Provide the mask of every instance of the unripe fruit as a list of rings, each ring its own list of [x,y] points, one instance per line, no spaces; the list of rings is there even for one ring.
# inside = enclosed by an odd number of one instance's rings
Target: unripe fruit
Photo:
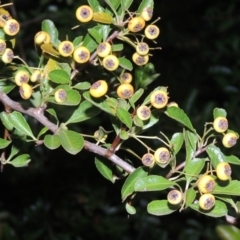
[[[124,84],[119,85],[117,89],[117,94],[119,98],[128,99],[134,94],[134,89],[132,85],[127,83],[122,83]]]
[[[19,91],[22,98],[25,99],[29,99],[31,96],[33,91],[31,86],[27,83],[23,83],[20,87]]]
[[[2,39],[0,39],[0,55],[1,55],[5,52],[6,48],[6,42]]]
[[[226,180],[230,179],[232,173],[231,166],[226,162],[222,162],[218,164],[216,168],[216,172],[217,176],[220,180],[226,181]]]
[[[201,193],[209,193],[213,191],[215,187],[215,181],[213,177],[209,175],[205,175],[201,176],[197,182],[197,184],[198,188]]]
[[[153,15],[153,9],[149,7],[145,7],[147,8],[144,8],[141,14],[141,17],[146,21],[152,20],[151,19]]]
[[[143,55],[143,56],[148,54],[149,52],[149,47],[147,43],[143,42],[139,42],[136,47],[136,51],[139,55]]]
[[[67,41],[63,41],[59,44],[58,49],[59,53],[64,57],[68,57],[69,56],[73,53],[74,49],[74,46],[72,42],[65,40]]]
[[[142,160],[143,165],[151,168],[154,166],[155,162],[154,156],[152,154],[148,153],[147,153],[143,155],[141,160]]]
[[[144,34],[145,32],[145,35],[147,38],[152,40],[157,38],[158,37],[160,33],[160,29],[155,25],[148,25],[145,29]]]
[[[229,132],[225,134],[222,140],[222,144],[227,148],[230,148],[236,144],[237,142],[238,137],[236,133],[232,132]]]
[[[89,61],[90,57],[90,52],[86,47],[82,46],[79,47],[74,50],[73,56],[74,60],[78,63],[87,63],[85,62]]]
[[[132,57],[133,62],[137,65],[139,66],[146,65],[144,64],[148,63],[149,59],[149,55],[143,55],[145,56],[140,55],[136,52],[135,52]]]
[[[128,23],[128,29],[132,32],[138,32],[142,30],[145,26],[145,20],[141,17],[133,17]]]
[[[128,72],[125,72],[120,75],[120,79],[121,83],[131,83],[132,81],[132,74]]]
[[[177,103],[175,102],[171,102],[167,104],[167,107],[179,107]]]
[[[16,85],[20,86],[24,83],[28,83],[28,82],[30,78],[30,76],[28,72],[23,70],[21,70],[17,71],[17,72],[14,79],[16,84]]]
[[[90,95],[96,98],[99,98],[103,96],[107,93],[108,89],[108,85],[106,81],[104,80],[99,80],[92,84],[92,85],[90,89]]]
[[[102,63],[104,67],[104,68],[108,70],[109,71],[113,71],[117,69],[119,65],[119,61],[117,57],[114,55],[109,55],[105,57],[104,58]]]
[[[98,142],[105,143],[106,139],[107,139],[108,135],[103,133],[102,131],[98,130],[94,132],[94,137]]]
[[[161,147],[157,149],[154,154],[155,161],[160,164],[164,164],[168,163],[169,159],[170,161],[171,155],[168,149],[164,147]]]
[[[224,117],[219,117],[215,118],[215,119],[213,123],[213,127],[215,131],[221,133],[225,132],[228,128],[228,120]]]
[[[150,97],[150,101],[153,107],[157,108],[158,109],[164,108],[167,105],[168,101],[168,97],[166,92],[162,90],[157,90],[153,92],[152,93]]]
[[[6,48],[1,58],[2,61],[7,64],[7,63],[11,63],[14,57],[14,53],[13,52],[10,48]]]
[[[91,21],[93,17],[93,12],[92,8],[87,5],[83,5],[79,7],[76,11],[76,17],[80,22],[84,22],[85,23]]]
[[[48,38],[47,35],[50,35],[48,33],[44,31],[39,31],[41,32],[36,33],[34,38],[34,42],[36,45],[40,45],[46,42],[47,38]]]
[[[65,90],[63,89],[58,89],[54,94],[54,98],[57,103],[61,103],[65,102],[67,98],[67,94]]]
[[[39,70],[35,70],[31,76],[30,75],[30,80],[31,82],[35,82],[41,80],[42,78],[42,72]]]
[[[7,12],[1,13],[0,23],[0,27],[3,28],[7,20],[12,19],[11,14],[10,16],[9,12],[5,11]],[[4,12],[5,10],[4,11],[2,7],[1,10],[2,11],[3,10]]]
[[[111,43],[105,42],[101,42],[103,43],[100,43],[97,49],[97,52],[98,56],[103,58],[107,56],[111,53],[112,48],[110,44]]]
[[[20,25],[19,25],[18,21],[17,21],[14,19],[11,19],[7,20],[3,28],[4,32],[8,35],[10,36],[14,36],[18,33],[20,29]]]
[[[208,193],[201,195],[201,197],[199,199],[199,207],[204,210],[210,210],[215,204],[215,198],[212,194]]]
[[[175,190],[172,190],[168,193],[167,198],[168,202],[173,205],[177,205],[181,203],[183,198],[182,195],[182,194],[179,190],[173,189]]]
[[[147,106],[140,106],[137,110],[137,115],[139,118],[140,119],[144,121],[149,119],[151,116],[151,111],[149,107]]]

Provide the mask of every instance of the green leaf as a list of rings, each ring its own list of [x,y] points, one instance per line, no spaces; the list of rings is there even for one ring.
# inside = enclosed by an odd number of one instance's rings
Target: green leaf
[[[179,206],[170,205],[167,200],[154,200],[148,204],[147,209],[148,213],[153,214],[151,215],[161,216],[170,214],[174,212],[179,209]]]
[[[168,188],[174,185],[175,185],[175,183],[161,176],[155,175],[149,175],[151,176],[143,177],[137,180],[134,187],[135,189],[135,191],[145,192],[148,191],[160,191]]]
[[[171,108],[167,108],[167,110],[165,112],[166,115],[171,118],[175,120],[191,130],[191,131],[195,132],[195,129],[194,129],[190,120],[183,110],[179,108],[175,107],[169,107]]]
[[[226,215],[228,211],[227,207],[226,207],[225,203],[224,203],[220,201],[216,200],[215,206],[210,210],[206,211],[207,210],[203,210],[200,208],[198,203],[196,203],[189,205],[190,208],[200,213],[208,216],[217,218],[218,217],[222,217]]]
[[[135,191],[134,187],[137,180],[143,177],[146,177],[148,173],[147,173],[143,167],[139,167],[132,173],[128,176],[123,185],[121,191],[122,201],[123,201],[130,195]]]
[[[8,117],[9,120],[12,125],[23,134],[28,136],[35,140],[37,140],[36,139],[33,134],[30,127],[27,122],[26,120],[21,113],[15,111],[11,113],[10,113]]]
[[[49,76],[50,80],[58,84],[67,84],[71,82],[70,75],[65,71],[61,69],[56,69],[58,70],[54,70],[50,72],[48,76]]]
[[[135,108],[135,104],[140,98],[144,92],[145,91],[141,88],[137,90],[129,100],[129,102],[133,108]]]
[[[144,122],[136,115],[133,117],[133,121],[135,125],[141,128],[144,126]]]
[[[106,12],[95,12],[94,11],[92,20],[98,22],[98,23],[109,24],[113,23],[113,19],[111,15],[111,12],[110,14]]]
[[[38,139],[50,129],[47,127],[43,127],[39,133],[37,137],[37,139]]]
[[[57,149],[60,145],[60,140],[58,135],[51,135],[49,134],[45,136],[44,139],[44,145],[48,148],[52,150]]]
[[[100,31],[98,27],[96,27],[94,28],[88,29],[89,34],[93,37],[98,44],[102,41],[101,28]]]
[[[77,83],[77,84],[72,87],[79,90],[86,90],[90,89],[91,85],[89,82],[79,82],[81,83]]]
[[[16,86],[16,84],[14,84],[8,81],[1,81],[0,84],[0,91],[5,93],[6,94],[7,94],[13,90]]]
[[[94,12],[103,11],[103,9],[97,0],[88,0],[88,3],[90,6],[94,11]]]
[[[74,112],[72,115],[65,124],[76,123],[84,121],[93,117],[97,115],[101,112],[101,109],[98,108],[94,106],[89,102],[86,100],[82,102]]]
[[[112,165],[110,161],[101,157],[97,156],[99,157],[95,157],[95,163],[96,167],[103,177],[112,182],[114,182],[113,178]]]
[[[217,117],[227,117],[227,111],[226,113],[225,109],[219,108],[215,108],[213,112],[213,116],[215,120]]]
[[[57,123],[57,125],[59,121],[55,110],[51,108],[52,109],[47,109],[46,111],[56,119]]]
[[[138,9],[137,12],[137,13],[141,13],[142,12],[144,8],[149,7],[152,9],[153,9],[154,5],[154,1],[152,0],[142,0],[141,4],[140,4]]]
[[[42,30],[47,32],[50,36],[51,40],[51,43],[56,47],[57,47],[59,43],[58,36],[58,31],[54,24],[51,20],[44,20],[42,23]]]
[[[73,41],[73,43],[74,47],[78,47],[81,43],[83,39],[83,36],[80,36],[76,37]]]
[[[112,46],[112,50],[113,52],[122,51],[124,46],[122,45],[124,44],[113,44]]]
[[[217,165],[221,162],[226,162],[226,159],[224,155],[219,148],[214,145],[209,145],[208,147],[207,145],[206,152],[207,152],[209,157],[211,161],[211,163],[216,170]]]
[[[132,71],[133,67],[132,63],[130,62],[132,61],[130,61],[124,57],[117,58],[119,59],[119,64],[121,67],[130,71]]]
[[[185,200],[185,205],[188,206],[193,203],[196,198],[196,191],[192,188],[188,189],[186,192],[186,193],[185,197],[186,195]]]
[[[7,147],[7,146],[12,142],[1,138],[0,139],[0,149],[3,149]]]
[[[240,230],[236,227],[232,225],[219,225],[216,227],[216,231],[221,240],[239,240],[240,236]]]
[[[9,161],[19,152],[20,148],[16,145],[13,144],[11,148],[11,150],[10,154],[7,159],[7,161]]]
[[[131,129],[133,121],[132,120],[131,114],[129,112],[122,108],[118,107],[117,110],[116,115],[117,113],[117,116],[121,122],[125,124],[129,129]]]
[[[2,123],[6,129],[7,128],[9,131],[13,130],[13,126],[10,122],[8,118],[9,115],[5,112],[1,112],[0,114],[0,118],[2,122]]]
[[[229,155],[231,156],[225,156],[226,161],[231,164],[240,165],[240,159],[237,157],[233,155]]]
[[[6,163],[13,165],[15,167],[24,167],[28,165],[28,164],[31,160],[29,155],[27,154],[23,154],[10,161]]]
[[[240,181],[234,180],[230,181],[229,181],[218,183],[217,181],[217,184],[214,189],[212,193],[214,194],[229,195],[236,196],[240,196]]]
[[[145,130],[151,127],[156,124],[159,120],[160,111],[156,109],[152,110],[150,118],[148,122],[146,122],[148,121],[144,122],[144,126],[143,126],[142,130]]]
[[[127,133],[125,130],[121,130],[119,136],[122,140],[127,140],[129,137],[128,131]]]
[[[60,142],[63,148],[69,153],[74,155],[81,151],[84,145],[84,140],[82,136],[78,133],[70,130],[62,130],[58,133],[60,140]]]
[[[84,45],[87,49],[88,48],[89,51],[92,52],[95,50],[96,50],[96,49],[98,45],[92,37],[88,34],[87,34],[84,39],[83,43],[83,47]]]
[[[121,3],[123,10],[129,9],[129,8],[131,5],[133,1],[134,0],[121,0]]]
[[[102,31],[103,41],[106,41],[109,35],[109,34],[111,31],[110,25],[107,25],[97,24],[101,26]]]
[[[136,210],[133,206],[128,203],[126,203],[125,208],[128,214],[132,215],[136,214]]]
[[[183,133],[175,133],[172,137],[170,141],[173,147],[174,154],[177,154],[181,148],[183,144],[184,140]]]

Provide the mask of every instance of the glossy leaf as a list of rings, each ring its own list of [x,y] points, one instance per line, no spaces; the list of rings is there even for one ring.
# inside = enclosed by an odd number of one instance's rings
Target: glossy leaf
[[[148,213],[153,214],[151,215],[161,216],[170,214],[174,212],[179,209],[179,206],[174,206],[169,204],[167,200],[154,200],[148,204],[147,209]]]
[[[0,149],[3,149],[7,147],[7,146],[12,142],[1,138],[0,139]]]
[[[91,34],[87,34],[84,39],[83,43],[83,47],[84,45],[87,49],[88,48],[89,51],[92,52],[95,50],[96,50],[96,49],[98,45],[95,41],[90,35]]]
[[[219,108],[215,108],[213,112],[213,115],[214,119],[218,117],[227,117],[227,111],[226,113],[225,109]]]
[[[28,165],[28,164],[31,160],[29,155],[27,154],[23,154],[10,161],[6,163],[13,165],[15,167],[24,167]]]
[[[84,145],[84,140],[82,136],[78,133],[71,130],[62,130],[58,133],[60,140],[60,142],[63,148],[69,153],[74,155],[81,151]]]
[[[54,23],[50,20],[43,20],[42,23],[42,30],[46,32],[50,35],[51,41],[55,47],[57,47],[59,43],[58,36],[58,32],[57,28],[56,28]]]
[[[132,215],[136,214],[136,210],[133,206],[128,203],[126,203],[125,208],[128,214]]]
[[[137,180],[143,177],[146,177],[148,173],[147,173],[143,167],[139,167],[132,173],[128,176],[123,185],[121,191],[122,200],[124,201],[125,199],[135,191],[135,189],[134,187]]]
[[[97,22],[105,24],[109,24],[113,23],[113,19],[112,16],[105,12],[94,12],[93,14],[93,18],[92,20]]]
[[[58,135],[51,135],[49,134],[45,136],[44,139],[44,145],[48,148],[52,150],[57,149],[60,145],[60,140]]]
[[[99,28],[90,28],[92,29],[88,29],[89,34],[93,37],[98,44],[102,41],[101,29],[100,31]]]
[[[5,112],[4,111],[0,113],[0,117],[1,121],[5,128],[9,130],[9,131],[13,130],[13,126],[9,120],[8,117],[9,115]]]
[[[133,121],[132,120],[131,114],[129,112],[122,108],[118,107],[117,110],[116,115],[117,113],[117,116],[121,122],[125,124],[129,129],[131,129]]]
[[[240,159],[237,157],[233,155],[229,155],[231,156],[225,156],[226,161],[231,164],[240,165]]]
[[[216,185],[212,193],[214,194],[229,195],[236,196],[240,196],[240,181],[234,180],[230,181],[222,182]]]
[[[189,188],[186,192],[185,201],[185,205],[188,206],[193,203],[196,198],[196,192],[193,188]]]
[[[123,68],[127,70],[132,71],[133,67],[132,63],[130,62],[132,61],[130,61],[124,57],[117,58],[119,59],[119,65]]]
[[[110,161],[101,157],[97,156],[99,157],[95,157],[95,163],[96,167],[103,177],[112,182],[114,182],[113,179],[112,165]]]
[[[142,12],[144,8],[149,7],[153,9],[154,5],[154,1],[152,0],[142,0],[141,4],[139,5],[139,9],[138,7],[137,13],[141,13]]]
[[[179,133],[175,133],[172,137],[170,141],[173,147],[174,154],[177,154],[181,148],[183,144],[184,140],[183,134],[178,132]]]
[[[212,164],[215,169],[219,163],[222,162],[226,162],[226,159],[224,155],[219,148],[214,145],[209,145],[208,147],[207,145],[206,151],[211,161],[211,165]]]
[[[50,80],[58,84],[69,84],[71,82],[70,75],[65,71],[61,69],[59,69],[51,71],[48,75]]]
[[[94,12],[103,11],[103,9],[97,0],[88,0],[88,3],[90,6],[94,11]]]

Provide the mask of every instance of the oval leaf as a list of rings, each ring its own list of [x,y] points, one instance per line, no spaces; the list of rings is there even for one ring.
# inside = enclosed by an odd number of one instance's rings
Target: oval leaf
[[[175,133],[172,137],[170,141],[173,147],[174,154],[177,154],[181,148],[183,144],[184,140],[183,134],[181,133]]]
[[[44,138],[44,145],[48,148],[52,150],[53,150],[59,147],[60,145],[60,140],[58,135],[46,135]]]
[[[7,147],[7,146],[12,142],[1,138],[0,139],[0,149],[3,149]]]
[[[103,177],[112,182],[114,182],[113,180],[112,165],[110,161],[102,158],[100,157],[95,157],[95,163],[96,167]]]
[[[227,195],[240,196],[240,181],[234,180],[233,181],[220,183],[223,185],[217,184],[215,187],[212,193],[215,194]]]
[[[9,162],[6,163],[13,165],[15,167],[24,167],[28,165],[28,164],[31,160],[29,155],[27,154],[23,154],[17,157],[13,160]]]
[[[133,67],[132,62],[127,59],[123,57],[118,58],[119,60],[119,64],[121,67],[130,71],[132,71]]]
[[[136,214],[136,209],[131,205],[127,203],[126,202],[125,208],[128,213],[128,214],[132,215]]]
[[[148,213],[153,214],[151,215],[161,216],[170,214],[174,212],[179,209],[179,206],[174,206],[169,204],[167,200],[154,200],[148,204],[147,209]]]
[[[219,163],[222,162],[226,162],[226,159],[224,155],[219,148],[213,145],[209,145],[208,147],[207,145],[206,152],[207,152],[212,164],[215,169]]]
[[[50,72],[48,76],[49,76],[50,80],[56,83],[61,84],[67,84],[71,82],[71,80],[69,74],[65,71],[61,69],[56,69],[58,70],[54,70]]]
[[[132,120],[131,114],[129,112],[122,108],[117,108],[117,113],[116,111],[117,116],[121,122],[125,124],[129,129],[131,129],[133,121]]]
[[[8,114],[5,112],[1,112],[0,114],[0,118],[2,122],[6,129],[7,128],[9,131],[13,130],[13,126],[10,122],[8,118]]]

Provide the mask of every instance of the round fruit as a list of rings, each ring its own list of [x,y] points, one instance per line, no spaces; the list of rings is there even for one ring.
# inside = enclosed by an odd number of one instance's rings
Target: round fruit
[[[121,83],[131,83],[133,78],[131,73],[127,72],[125,72],[120,75],[120,79]]]
[[[94,137],[98,142],[105,143],[106,140],[108,136],[107,134],[103,133],[103,131],[98,130],[94,132]]]
[[[145,26],[145,20],[141,17],[133,17],[128,23],[128,29],[132,32],[138,32],[142,30]]]
[[[86,47],[82,46],[81,46],[77,48],[76,48],[73,54],[73,56],[74,60],[78,63],[87,63],[85,62],[89,61],[90,57],[90,52]]]
[[[31,82],[35,82],[41,80],[42,78],[42,72],[39,70],[35,70],[31,76],[30,75],[30,80]]]
[[[157,108],[158,109],[164,108],[167,105],[168,101],[168,97],[166,92],[162,90],[157,90],[153,92],[152,93],[150,97],[150,101],[153,107]]]
[[[47,38],[48,33],[44,31],[39,31],[41,32],[36,33],[34,39],[34,43],[38,45],[40,45],[44,43],[45,43],[45,42]]]
[[[13,52],[10,48],[6,48],[1,58],[2,61],[7,64],[7,63],[11,63],[14,57],[14,53]]]
[[[224,180],[229,180],[231,176],[232,172],[231,167],[227,162],[222,162],[218,164],[216,168],[216,172],[217,176],[220,180],[226,181]]]
[[[29,99],[31,96],[33,91],[31,86],[27,83],[23,83],[20,87],[19,91],[22,98],[25,99]]]
[[[98,56],[103,58],[107,56],[111,53],[112,49],[111,45],[109,45],[111,44],[107,42],[103,42],[101,43],[100,43],[97,49],[97,52]]]
[[[28,82],[30,78],[30,76],[28,72],[23,70],[21,70],[17,71],[17,72],[14,79],[15,79],[15,83],[19,86],[20,86],[24,83],[28,83]]]
[[[119,98],[128,99],[134,94],[134,89],[132,85],[128,83],[122,83],[124,84],[120,84],[117,89],[117,94]]]
[[[2,39],[0,39],[0,55],[1,55],[5,52],[6,48],[6,42]]]
[[[59,53],[64,57],[68,57],[69,56],[73,53],[74,49],[74,46],[72,42],[65,40],[67,41],[63,41],[59,44],[58,49]]]
[[[147,43],[143,42],[139,42],[136,46],[136,52],[140,55],[147,55],[149,51],[149,47]]]
[[[212,194],[208,193],[201,195],[201,197],[199,199],[199,207],[204,210],[210,210],[215,204],[215,198]]]
[[[164,147],[161,147],[157,149],[154,154],[155,161],[160,164],[164,164],[168,163],[169,159],[170,161],[171,155],[168,149]]]
[[[136,52],[135,52],[132,57],[133,62],[137,65],[139,66],[146,65],[144,64],[148,63],[149,59],[149,55],[143,55],[145,56],[140,55]]]
[[[104,68],[110,71],[113,71],[117,69],[119,65],[119,61],[117,57],[114,55],[109,55],[105,57],[104,56],[103,63]]]
[[[177,103],[175,102],[171,102],[167,104],[167,107],[179,107]]]
[[[228,128],[228,120],[224,117],[219,117],[215,118],[215,119],[213,123],[213,127],[215,131],[221,133],[225,132]]]
[[[144,120],[148,120],[151,116],[151,111],[149,107],[147,106],[140,106],[137,110],[137,115],[139,118],[140,119],[144,121]]]
[[[142,160],[143,165],[151,168],[152,167],[154,166],[155,162],[154,156],[152,154],[148,153],[147,153],[143,155],[141,160]]]
[[[14,36],[18,33],[20,29],[20,25],[19,25],[18,21],[17,21],[14,19],[11,19],[7,20],[3,28],[4,32],[8,35],[10,36]]]
[[[108,85],[106,81],[104,80],[99,80],[92,84],[92,85],[90,89],[90,95],[96,98],[99,98],[103,96],[107,93],[108,89]]]
[[[61,103],[65,102],[67,98],[67,94],[65,90],[63,89],[58,89],[54,94],[54,98],[57,103]]]
[[[146,21],[152,20],[151,19],[153,15],[153,9],[149,7],[145,7],[142,12],[141,15],[142,18]]]
[[[177,205],[181,203],[183,198],[182,199],[182,194],[179,190],[173,189],[175,190],[172,190],[168,193],[167,198],[168,202],[173,205]]]
[[[236,133],[232,132],[229,132],[225,134],[222,140],[222,144],[227,148],[230,148],[236,144],[237,142],[238,137]]]
[[[145,29],[144,34],[145,32],[145,35],[147,38],[152,40],[157,38],[158,37],[160,33],[160,29],[155,25],[148,25]]]
[[[201,193],[209,193],[213,191],[215,187],[215,181],[213,177],[209,175],[202,175],[199,179],[197,183],[198,188]]]
[[[87,5],[83,5],[79,7],[76,11],[76,18],[81,22],[86,22],[84,23],[91,21],[93,17],[93,12],[92,8]]]

